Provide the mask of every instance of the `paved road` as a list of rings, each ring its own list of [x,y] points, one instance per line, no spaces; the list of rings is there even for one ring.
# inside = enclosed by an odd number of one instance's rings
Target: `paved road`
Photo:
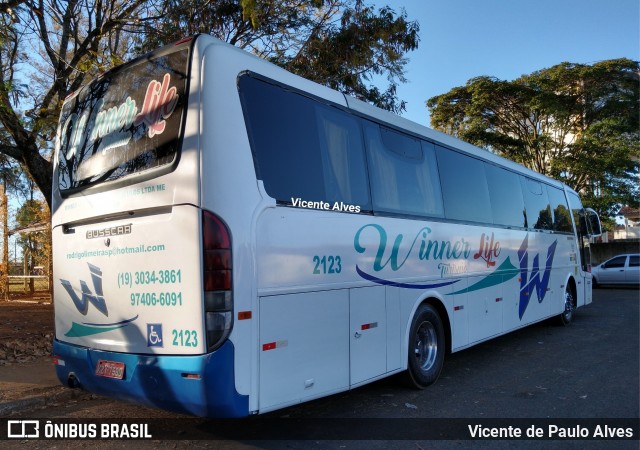
[[[594,291],[594,302],[578,311],[570,327],[561,327],[544,322],[449,356],[438,384],[423,391],[411,390],[400,386],[394,377],[348,392],[271,413],[258,419],[227,424],[199,419],[186,419],[182,416],[91,396],[71,404],[50,407],[24,416],[47,418],[97,418],[104,420],[123,418],[165,419],[167,425],[179,430],[181,439],[193,439],[199,435],[228,438],[211,444],[218,448],[396,448],[431,448],[435,442],[422,442],[420,432],[416,439],[396,441],[390,439],[432,424],[437,430],[477,424],[513,425],[521,428],[538,423],[534,419],[552,419],[571,427],[567,433],[574,431],[581,422],[592,426],[619,418],[640,418],[640,381],[639,291],[635,289],[599,289]],[[318,437],[330,437],[327,428],[339,430],[333,441],[317,440],[262,441],[236,440],[233,432],[246,427],[268,433],[271,425],[282,428],[281,422],[298,424],[290,428],[292,435],[316,423],[322,429]],[[435,443],[437,448],[461,448],[473,444],[474,448],[603,448],[604,442],[559,440],[545,441],[502,440],[498,442],[446,440]],[[607,448],[638,448],[638,442],[617,441],[605,443]],[[366,441],[350,440],[369,435],[389,440]],[[175,442],[148,442],[150,446],[174,446]],[[112,443],[96,443],[96,448],[112,448]],[[191,441],[199,446],[209,446],[205,441]],[[74,446],[84,447],[77,440]],[[560,418],[571,418],[563,423]],[[502,420],[491,422],[494,417]]]

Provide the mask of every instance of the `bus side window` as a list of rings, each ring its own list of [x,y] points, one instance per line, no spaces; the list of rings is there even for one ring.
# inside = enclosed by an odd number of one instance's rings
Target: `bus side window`
[[[342,202],[364,211],[371,210],[361,134],[358,121],[343,111],[330,107],[299,93],[245,74],[240,77],[239,88],[258,179],[263,180],[265,189],[269,195],[281,203],[292,204],[297,199],[310,202]]]
[[[365,139],[368,158],[373,206],[375,211],[421,216],[442,217],[443,211],[437,168],[432,144],[379,125],[364,121]]]
[[[324,181],[327,198],[331,200],[340,200],[352,205],[360,206],[367,210],[370,203],[362,135],[358,120],[343,111],[321,105],[316,108],[321,150],[323,162]]]
[[[547,192],[543,184],[535,180],[525,177],[521,177],[528,222],[528,227],[538,230],[552,230],[553,228],[551,209]]]
[[[440,171],[443,197],[445,208],[445,216],[449,219],[483,223],[493,223],[491,204],[487,184],[484,163],[478,159],[438,146],[437,151],[438,166]]]
[[[571,221],[570,214],[565,196],[563,191],[557,188],[551,186],[547,186],[549,197],[553,211],[553,231],[572,233]]]
[[[523,196],[519,178],[517,174],[491,164],[485,164],[486,173],[494,224],[512,227],[524,228],[527,226],[524,213],[525,209]]]

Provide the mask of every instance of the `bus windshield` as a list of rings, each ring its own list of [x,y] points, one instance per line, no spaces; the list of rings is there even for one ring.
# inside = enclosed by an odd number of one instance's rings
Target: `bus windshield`
[[[117,70],[108,73],[95,80],[66,102],[62,109],[59,134],[58,182],[61,192],[75,191],[102,182],[116,180],[128,175],[164,166],[170,167],[176,159],[180,143],[180,131],[185,100],[189,46],[181,46],[176,51],[139,59]]]

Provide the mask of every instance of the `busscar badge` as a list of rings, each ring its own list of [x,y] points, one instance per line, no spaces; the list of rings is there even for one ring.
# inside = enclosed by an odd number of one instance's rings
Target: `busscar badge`
[[[115,236],[127,234],[130,234],[132,229],[132,224],[128,224],[124,225],[115,226],[101,229],[88,230],[86,233],[86,239],[91,239],[103,237]]]

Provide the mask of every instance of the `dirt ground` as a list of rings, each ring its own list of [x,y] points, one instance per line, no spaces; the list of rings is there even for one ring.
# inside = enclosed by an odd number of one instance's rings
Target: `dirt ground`
[[[53,305],[31,300],[11,300],[7,301],[0,301],[0,365],[12,364],[35,360],[51,354],[54,331],[54,322]]]

